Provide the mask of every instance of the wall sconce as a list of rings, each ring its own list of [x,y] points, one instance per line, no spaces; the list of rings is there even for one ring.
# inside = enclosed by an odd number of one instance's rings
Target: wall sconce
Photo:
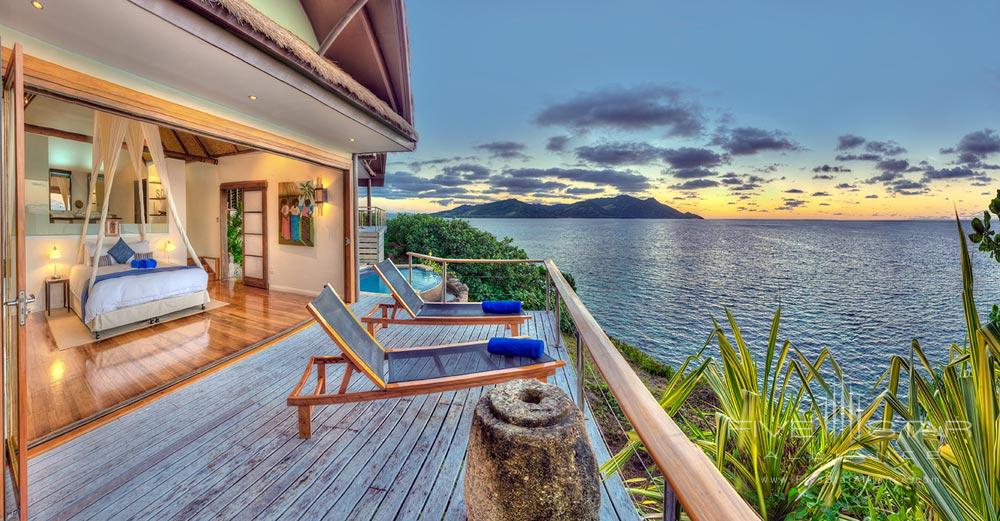
[[[323,204],[328,202],[328,193],[327,189],[323,187],[321,178],[317,178],[315,185],[314,194],[314,200],[317,209],[320,215],[323,215]]]

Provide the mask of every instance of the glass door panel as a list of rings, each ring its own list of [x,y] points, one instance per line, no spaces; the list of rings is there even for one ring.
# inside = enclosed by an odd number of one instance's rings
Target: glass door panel
[[[27,416],[26,347],[26,323],[29,305],[35,299],[26,293],[24,223],[25,211],[23,54],[20,44],[16,44],[7,55],[2,81],[3,86],[2,103],[2,172],[0,183],[0,199],[2,206],[0,217],[0,249],[2,253],[2,311],[0,317],[2,324],[2,360],[3,426],[5,457],[12,477],[20,518],[27,520]]]

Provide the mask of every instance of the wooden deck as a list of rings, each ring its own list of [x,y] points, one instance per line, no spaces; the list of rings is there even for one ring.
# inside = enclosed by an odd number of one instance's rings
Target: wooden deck
[[[295,411],[283,403],[311,354],[338,354],[325,335],[315,325],[271,347],[29,460],[30,519],[463,519],[462,485],[465,454],[472,410],[483,388],[376,402],[320,407],[314,411],[313,436],[309,441],[297,438]],[[402,347],[462,341],[500,335],[499,327],[393,327],[378,334],[386,346]],[[615,477],[603,482],[601,519],[639,519],[621,481]],[[567,359],[566,349],[555,349],[552,315],[536,311],[523,334],[546,338],[551,355]],[[608,452],[588,411],[588,429],[600,462],[608,459]],[[567,365],[553,382],[574,395],[573,370]],[[355,310],[367,310],[378,297],[366,296]],[[358,388],[371,386],[356,376],[351,385]]]

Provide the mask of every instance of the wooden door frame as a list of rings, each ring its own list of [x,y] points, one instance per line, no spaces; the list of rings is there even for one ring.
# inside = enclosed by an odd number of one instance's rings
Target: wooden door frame
[[[228,223],[228,208],[226,204],[226,192],[233,189],[261,191],[262,203],[261,213],[262,229],[262,242],[263,276],[261,284],[249,284],[250,286],[268,289],[269,285],[269,278],[268,273],[269,259],[267,215],[267,187],[268,183],[265,179],[256,181],[245,181],[221,183],[219,188],[220,192],[220,214],[225,211]],[[221,237],[223,253],[228,261],[228,247],[227,234]],[[245,265],[245,239],[244,242],[244,281],[246,280]],[[243,223],[245,236],[245,207],[244,205]],[[228,224],[222,228],[228,230]]]
[[[15,290],[20,301],[21,296],[27,297],[24,216],[25,165],[24,160],[25,147],[24,126],[24,57],[21,45],[16,43],[10,51],[9,58],[5,60],[2,85],[3,92],[7,92],[9,83],[13,82],[14,98],[12,105],[14,112],[14,135],[7,137],[0,144],[6,153],[6,139],[14,139],[14,144],[15,208],[15,213],[20,210],[21,214],[15,225],[15,234],[18,240],[13,257],[17,268]],[[3,439],[4,461],[16,459],[17,464],[15,492],[17,496],[19,518],[26,521],[28,517],[28,432],[27,407],[28,395],[27,388],[26,353],[27,341],[26,326],[17,318],[15,323],[17,328],[17,352],[15,361],[17,374],[17,454],[11,454],[14,450],[3,434],[6,430],[6,399],[1,400],[0,423],[0,435]],[[0,371],[0,388],[6,394],[6,371]],[[0,179],[0,195],[7,187],[4,179]],[[0,303],[4,315],[10,314],[6,304]],[[0,470],[4,475],[3,482],[7,482],[4,466],[0,464]],[[1,109],[0,114],[4,119],[0,125],[6,125],[6,116]],[[0,492],[0,504],[3,504],[4,495]],[[8,295],[0,295],[4,301]],[[4,228],[0,233],[7,234]],[[12,173],[4,172],[5,176]]]

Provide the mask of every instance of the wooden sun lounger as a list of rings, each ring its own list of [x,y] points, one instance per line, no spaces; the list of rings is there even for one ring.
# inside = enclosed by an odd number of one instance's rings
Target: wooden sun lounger
[[[300,437],[307,439],[311,436],[311,414],[313,406],[393,398],[477,387],[522,378],[530,378],[545,381],[566,363],[545,355],[537,360],[521,357],[494,355],[487,352],[485,341],[395,350],[383,348],[358,320],[329,284],[307,307],[313,316],[342,352],[340,356],[315,356],[311,358],[300,380],[288,397],[287,405],[298,407],[298,428]],[[328,392],[327,366],[331,364],[345,364],[344,372],[336,392]],[[347,392],[354,372],[364,374],[376,386],[373,390]],[[312,394],[301,394],[316,367],[316,383]]]
[[[482,312],[482,302],[436,303],[425,302],[409,283],[391,260],[387,259],[372,267],[390,290],[394,303],[378,304],[362,317],[362,321],[367,324],[369,333],[373,335],[379,327],[387,327],[391,324],[442,325],[502,325],[510,330],[512,336],[518,336],[522,325],[531,317],[526,314],[489,314]],[[398,314],[402,308],[411,318],[407,319],[397,318]]]

